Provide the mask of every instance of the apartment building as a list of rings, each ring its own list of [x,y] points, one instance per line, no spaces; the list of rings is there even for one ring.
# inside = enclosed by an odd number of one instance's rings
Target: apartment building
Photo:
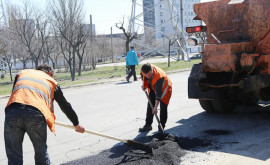
[[[143,0],[144,23],[144,28],[145,34],[149,34],[154,32],[155,39],[163,38],[167,38],[171,35],[175,33],[176,29],[178,28],[184,31],[186,27],[190,26],[194,26],[201,25],[201,21],[196,20],[192,20],[196,15],[193,10],[193,5],[196,3],[200,3],[200,0]]]

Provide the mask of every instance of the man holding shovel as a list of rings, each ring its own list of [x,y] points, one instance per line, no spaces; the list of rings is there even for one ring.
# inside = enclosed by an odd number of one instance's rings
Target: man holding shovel
[[[47,65],[39,65],[37,69],[27,69],[20,72],[15,79],[12,93],[5,109],[5,115],[4,134],[6,154],[8,159],[8,164],[23,164],[23,160],[22,145],[25,133],[28,134],[35,150],[35,164],[42,164],[46,165],[51,164],[47,150],[47,125],[53,133],[55,129],[54,125],[55,119],[53,103],[55,99],[62,110],[73,124],[77,132],[83,133],[85,130],[83,126],[79,124],[78,117],[70,104],[65,98],[58,83],[54,79],[54,72],[51,66]]]
[[[146,123],[143,127],[139,129],[139,132],[144,132],[152,130],[153,116],[157,114],[157,109],[160,104],[160,123],[162,127],[158,127],[159,132],[162,132],[165,127],[165,125],[167,121],[167,108],[171,97],[172,91],[172,85],[171,81],[164,71],[156,66],[149,63],[145,63],[147,64],[142,65],[141,70],[143,85],[142,84],[142,89],[144,92],[147,88],[148,90],[149,98],[150,98],[148,103],[146,117]],[[152,109],[151,105],[152,103],[153,107]]]

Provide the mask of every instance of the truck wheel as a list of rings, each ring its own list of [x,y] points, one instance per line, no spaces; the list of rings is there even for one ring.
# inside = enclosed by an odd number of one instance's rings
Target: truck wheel
[[[205,100],[199,99],[199,102],[201,106],[205,111],[210,112],[214,112],[215,111],[212,105],[210,100]]]
[[[210,101],[212,102],[211,103],[215,111],[215,112],[224,113],[229,113],[233,112],[237,104],[237,101],[232,94],[228,93],[231,92],[226,88],[222,88],[220,89],[216,89],[215,92],[215,99]]]

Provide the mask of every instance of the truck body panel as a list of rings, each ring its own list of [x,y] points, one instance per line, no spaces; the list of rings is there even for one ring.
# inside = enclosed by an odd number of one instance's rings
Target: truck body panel
[[[270,9],[270,0],[243,0],[239,1],[223,0],[210,2],[200,3],[194,5],[194,12],[198,15],[194,18],[202,20],[206,24],[207,30],[206,29],[207,42],[203,44],[202,63],[194,65],[189,77],[189,98],[194,98],[199,99],[203,108],[207,107],[213,111],[213,109],[218,112],[231,112],[234,107],[239,103],[254,103],[260,99],[265,100],[270,100]]]

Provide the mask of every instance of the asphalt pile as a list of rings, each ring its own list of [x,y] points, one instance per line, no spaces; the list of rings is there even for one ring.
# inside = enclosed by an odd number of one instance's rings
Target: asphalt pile
[[[181,163],[181,158],[186,154],[186,150],[192,150],[193,148],[204,147],[212,144],[207,143],[200,139],[192,139],[184,137],[180,137],[174,136],[170,134],[156,134],[152,136],[141,137],[134,140],[148,145],[153,148],[153,153],[151,154],[131,147],[125,144],[118,145],[113,147],[112,149],[106,150],[96,155],[83,158],[69,162],[63,164],[68,165],[102,165],[106,164],[111,165],[148,165],[152,164],[159,165],[177,165]]]

